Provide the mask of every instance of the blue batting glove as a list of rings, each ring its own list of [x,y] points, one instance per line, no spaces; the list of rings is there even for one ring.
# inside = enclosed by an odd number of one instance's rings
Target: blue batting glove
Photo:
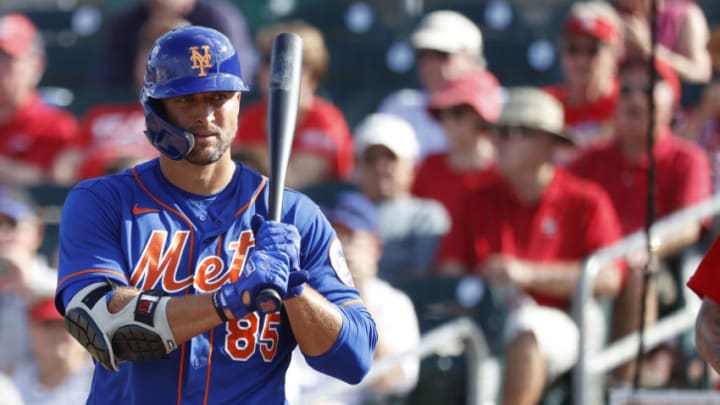
[[[286,296],[285,300],[299,296],[303,292],[305,285],[309,278],[309,272],[305,270],[296,270],[290,272],[288,279],[288,287]]]
[[[288,269],[289,265],[287,255],[277,252],[254,249],[248,256],[245,266],[236,282],[224,285],[218,292],[218,303],[221,308],[230,310],[235,318],[242,318],[251,312],[256,311],[255,304],[255,299],[260,291],[266,288],[273,288],[285,299],[288,289],[289,273]]]
[[[295,225],[266,220],[257,213],[251,219],[251,228],[253,232],[255,241],[255,250],[262,250],[282,253],[288,257],[289,261],[289,271],[300,270],[300,251],[301,237]]]
[[[266,220],[257,213],[251,219],[251,228],[253,232],[255,240],[255,250],[263,250],[269,252],[276,252],[285,256],[289,259],[289,270],[287,290],[283,290],[284,294],[278,291],[284,299],[292,298],[301,294],[304,288],[304,284],[309,280],[309,272],[300,269],[300,253],[301,237],[295,225]]]

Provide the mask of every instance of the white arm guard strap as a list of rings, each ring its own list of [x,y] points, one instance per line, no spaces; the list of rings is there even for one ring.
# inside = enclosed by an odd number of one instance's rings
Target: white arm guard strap
[[[153,360],[165,357],[177,347],[167,319],[166,307],[170,297],[159,291],[146,291],[133,298],[122,310],[114,314],[110,313],[107,307],[106,296],[113,288],[109,283],[95,283],[84,288],[75,295],[67,307],[65,317],[66,330],[98,361],[108,370],[118,371],[118,364],[127,360],[134,361]]]

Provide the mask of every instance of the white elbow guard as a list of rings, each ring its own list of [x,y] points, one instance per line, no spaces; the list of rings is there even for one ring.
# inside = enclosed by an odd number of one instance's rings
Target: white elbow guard
[[[160,291],[145,291],[134,298],[120,311],[113,314],[107,309],[106,295],[114,288],[108,283],[94,283],[79,291],[70,302],[65,312],[65,324],[68,331],[90,354],[108,370],[118,371],[118,364],[123,361],[139,361],[163,358],[177,347],[167,319],[166,306],[170,298]]]

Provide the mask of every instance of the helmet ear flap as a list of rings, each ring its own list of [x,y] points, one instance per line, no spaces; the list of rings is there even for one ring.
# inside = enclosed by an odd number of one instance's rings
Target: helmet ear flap
[[[152,99],[143,94],[143,106],[146,123],[146,127],[145,134],[151,144],[164,154],[174,160],[178,160],[182,159],[190,153],[194,146],[194,136],[189,132],[172,124],[163,118],[162,114],[157,113],[162,109],[157,100]]]

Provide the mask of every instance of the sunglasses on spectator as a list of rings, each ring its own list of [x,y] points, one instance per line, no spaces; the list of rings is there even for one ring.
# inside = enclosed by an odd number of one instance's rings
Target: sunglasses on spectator
[[[435,59],[447,60],[449,58],[450,54],[446,52],[430,49],[418,49],[415,53],[416,61],[424,58]]]
[[[463,104],[447,108],[438,110],[437,115],[440,121],[447,120],[459,120],[464,116],[470,113],[474,113],[473,116],[477,116],[473,107]],[[481,119],[477,119],[476,128],[479,131],[487,131],[493,128],[493,125]]]
[[[649,94],[650,89],[650,85],[634,85],[627,83],[622,83],[620,89],[620,93],[623,95],[627,95],[631,94],[635,92],[640,92],[645,95]]]
[[[568,55],[575,56],[582,54],[587,56],[592,57],[596,56],[599,52],[601,47],[599,44],[592,46],[581,46],[571,43],[569,43],[564,46],[564,50]]]
[[[503,125],[499,126],[496,126],[493,131],[493,135],[496,139],[504,141],[504,140],[525,139],[536,138],[540,136],[545,134],[545,132],[540,130],[525,127],[521,126],[512,126]]]

